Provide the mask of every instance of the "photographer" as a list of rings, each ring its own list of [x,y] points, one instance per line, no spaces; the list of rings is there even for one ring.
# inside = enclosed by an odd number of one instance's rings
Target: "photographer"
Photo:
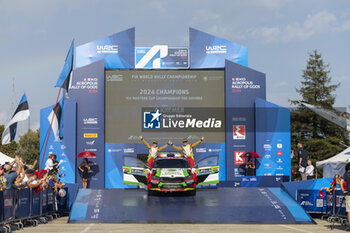
[[[345,167],[345,171],[346,171],[343,176],[343,178],[340,183],[341,190],[342,190],[345,195],[346,206],[346,210],[348,217],[348,222],[350,222],[350,198],[349,194],[350,189],[350,185],[347,185],[346,189],[344,186],[344,182],[347,182],[345,183],[350,184],[350,163],[348,163]],[[348,226],[347,230],[350,230],[350,226]]]

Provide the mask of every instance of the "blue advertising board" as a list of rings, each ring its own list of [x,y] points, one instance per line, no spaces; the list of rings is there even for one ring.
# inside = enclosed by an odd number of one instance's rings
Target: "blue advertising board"
[[[3,193],[4,192],[0,191],[0,208],[1,206],[0,210],[1,208],[0,213],[0,221],[1,223],[4,219],[4,215],[2,214],[4,214],[2,210],[4,209],[4,204]]]
[[[25,189],[23,189],[17,190],[18,194],[17,206],[16,211],[16,218],[21,219],[19,218],[24,218],[30,216],[30,199],[31,193],[30,195],[31,190],[27,188]]]
[[[39,167],[42,162],[42,168],[45,169],[45,163],[49,154],[55,154],[57,157],[57,159],[60,163],[60,173],[65,175],[60,178],[62,182],[69,183],[75,183],[76,145],[76,99],[73,98],[69,99],[65,99],[64,103],[63,112],[64,118],[63,127],[64,135],[63,139],[59,141],[55,141],[55,137],[52,130],[48,139],[47,147],[44,158],[43,155],[49,130],[51,119],[49,119],[49,116],[54,107],[54,105],[44,108],[40,110],[40,148]]]
[[[4,206],[3,204],[4,209],[3,210],[3,220],[5,221],[9,220],[14,219],[14,211],[15,205],[14,207],[15,201],[15,190],[13,189],[4,189],[3,192],[3,198]]]
[[[102,59],[106,60],[105,61],[105,69],[124,69],[134,68],[134,64],[135,36],[135,28],[131,28],[124,31],[90,42],[76,47],[76,67],[82,67],[93,63]]]
[[[189,67],[188,52],[189,54],[188,48],[184,47],[169,47],[166,45],[156,45],[151,47],[137,47],[135,50],[135,68],[140,69],[179,69],[183,68],[184,69]]]
[[[31,206],[32,204],[31,213],[31,217],[39,216],[41,213],[41,192],[35,192],[35,190],[31,190],[32,194],[32,202]]]
[[[76,98],[77,104],[76,132],[77,142],[76,146],[77,166],[81,164],[84,158],[88,158],[90,161],[90,165],[91,169],[89,173],[89,187],[100,188],[104,188],[104,132],[105,134],[104,125],[104,60],[99,61],[91,64],[74,70],[72,77],[68,95],[71,98]],[[79,169],[76,169],[76,179],[77,183],[82,184],[82,181]]]
[[[255,123],[256,145],[256,152],[263,157],[258,159],[259,163],[257,167],[256,176],[274,176],[276,175],[281,176],[291,176],[291,147],[290,143],[291,139],[290,132],[290,110],[259,98],[255,98]]]
[[[241,45],[206,33],[192,28],[189,29],[190,45],[190,69],[209,68],[225,68],[225,59],[236,63],[244,66],[248,66],[248,51],[247,47]]]
[[[328,195],[325,191],[323,192],[324,196],[323,198],[319,195],[320,190],[306,190],[302,189],[297,191],[297,202],[309,213],[325,213],[327,209],[326,201],[327,199],[327,195]]]
[[[244,66],[226,60],[225,71],[226,119],[226,166],[227,180],[238,180],[239,182],[241,176],[245,175],[245,160],[243,156],[247,152],[255,152],[255,111],[254,106],[256,97],[266,99],[265,74]]]

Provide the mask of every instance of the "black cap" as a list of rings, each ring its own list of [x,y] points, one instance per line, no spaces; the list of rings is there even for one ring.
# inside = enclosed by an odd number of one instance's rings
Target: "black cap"
[[[183,138],[183,142],[187,142],[189,141],[185,138],[184,140]]]

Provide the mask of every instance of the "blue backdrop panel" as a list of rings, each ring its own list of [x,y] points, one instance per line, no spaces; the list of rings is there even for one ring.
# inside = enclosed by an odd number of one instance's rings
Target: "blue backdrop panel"
[[[148,196],[144,190],[130,189],[79,190],[76,200],[73,205],[69,220],[70,223],[79,222],[90,222],[99,223],[103,222],[118,223],[128,223],[132,222],[143,223],[278,223],[282,224],[313,223],[313,221],[298,203],[294,200],[285,192],[279,188],[223,188],[219,189],[198,190],[197,196]]]
[[[143,143],[105,143],[105,188],[136,188],[136,186],[124,185],[123,182],[123,172],[122,168],[123,164],[123,156],[131,156],[136,158],[138,154],[148,154],[148,150]],[[225,171],[226,167],[225,154],[225,143],[203,143],[198,147],[194,148],[194,155],[197,162],[206,157],[214,155],[217,155],[219,159],[218,164],[220,166],[219,175],[220,180],[224,181],[226,172]],[[168,151],[173,151],[172,147]]]
[[[281,187],[281,183],[284,182],[288,182],[289,180],[289,176],[242,176],[241,178],[240,187]]]
[[[69,99],[65,99],[64,104],[63,111],[64,117],[63,128],[64,134],[63,140],[56,141],[52,130],[48,140],[47,147],[43,161],[43,170],[45,167],[45,163],[49,154],[53,154],[57,155],[57,159],[60,163],[60,171],[66,175],[60,179],[61,181],[67,183],[75,183],[76,150],[76,99],[73,98]],[[40,110],[40,156],[39,160],[40,164],[42,159],[49,130],[50,124],[48,117],[53,109],[54,105],[47,107]]]
[[[290,110],[259,98],[255,98],[255,120],[256,142],[256,152],[263,157],[256,160],[258,160],[256,175],[259,176],[273,176],[277,175],[282,176],[291,176],[291,155],[290,142],[291,138],[290,133]]]
[[[104,108],[104,61],[102,60],[74,70],[69,91],[69,97],[77,99],[77,117],[76,121],[77,149],[77,156],[83,152],[88,152],[92,153],[93,157],[89,158],[91,164],[89,187],[94,188],[104,188]],[[82,184],[82,180],[78,169],[76,169],[76,181],[80,184]],[[84,159],[81,157],[77,157],[77,166],[81,164]]]
[[[254,106],[256,96],[262,99],[266,99],[266,93],[265,74],[257,71],[226,60],[225,71],[225,84],[226,106],[226,166],[227,180],[240,180],[241,175],[245,175],[244,160],[241,156],[246,152],[251,152],[255,151],[255,111]]]
[[[244,66],[248,66],[248,51],[247,47],[238,44],[203,32],[192,28],[189,29],[190,45],[190,69],[207,68],[225,68],[225,59],[229,60]]]
[[[109,69],[124,68],[134,68],[135,48],[135,28],[131,28],[124,31],[84,44],[80,46],[76,47],[76,68],[88,65],[102,59],[106,60],[105,61],[105,68]]]
[[[323,187],[330,187],[331,181],[332,183],[333,178],[323,178],[321,179],[310,180],[300,181],[286,182],[282,183],[282,188],[286,191],[296,200],[297,198],[297,190],[299,189],[303,189],[303,190],[307,189],[311,190],[316,189],[314,190],[319,190]]]

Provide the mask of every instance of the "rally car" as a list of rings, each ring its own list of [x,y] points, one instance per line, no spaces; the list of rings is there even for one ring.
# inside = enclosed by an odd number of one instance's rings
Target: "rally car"
[[[146,186],[148,190],[148,194],[154,194],[158,192],[163,192],[167,193],[174,192],[185,192],[191,195],[195,195],[197,185],[206,185],[219,183],[219,167],[217,164],[218,156],[210,156],[200,161],[191,169],[188,161],[180,152],[161,152],[154,161],[151,169],[144,163],[134,157],[124,157],[123,176],[124,184],[131,185]],[[203,164],[203,168],[199,166]]]

